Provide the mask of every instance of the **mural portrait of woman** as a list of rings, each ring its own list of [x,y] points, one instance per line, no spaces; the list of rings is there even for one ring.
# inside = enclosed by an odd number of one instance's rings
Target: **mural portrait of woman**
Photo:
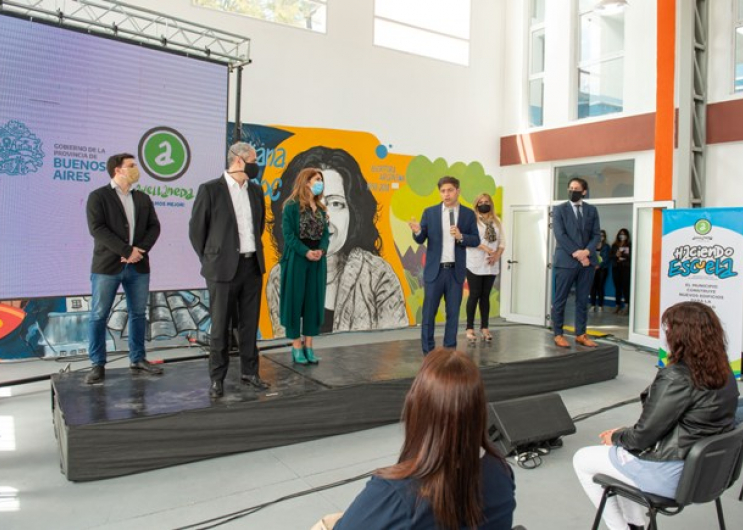
[[[282,190],[291,190],[299,171],[307,167],[320,168],[324,178],[324,192],[329,218],[330,240],[327,255],[327,285],[323,333],[354,330],[388,329],[404,327],[409,324],[402,286],[392,267],[381,256],[382,240],[376,226],[378,215],[378,205],[356,160],[346,150],[315,146],[295,156],[287,166],[282,175]],[[266,294],[274,335],[282,338],[286,334],[279,321],[280,264],[276,264],[269,274]],[[273,201],[272,206],[271,238],[279,256],[283,252],[284,242],[281,230],[282,201]]]

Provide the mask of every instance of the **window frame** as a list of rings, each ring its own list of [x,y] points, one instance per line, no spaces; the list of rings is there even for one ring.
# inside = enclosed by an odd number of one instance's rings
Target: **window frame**
[[[574,54],[574,66],[572,70],[573,78],[572,83],[573,88],[572,95],[571,113],[573,121],[600,120],[610,117],[619,117],[625,113],[624,89],[625,77],[624,61],[626,57],[626,20],[623,20],[624,32],[622,36],[622,51],[603,54],[594,59],[581,61],[582,33],[582,17],[593,12],[593,6],[580,10],[580,0],[574,0],[573,4],[574,12],[573,20],[576,28],[573,42],[575,47]],[[623,69],[621,82],[622,86],[622,109],[618,111],[581,117],[579,115],[581,73],[586,72],[592,67],[613,61],[621,58],[623,62]]]
[[[198,9],[206,9],[230,15],[245,17],[254,20],[278,25],[284,27],[302,30],[310,32],[311,34],[324,35],[328,35],[328,11],[331,0],[301,0],[308,3],[321,4],[325,6],[325,13],[324,30],[319,30],[275,20],[265,18],[222,8],[199,4],[197,0],[191,0],[191,6]]]
[[[741,89],[736,88],[737,82],[737,75],[736,68],[738,64],[737,50],[738,48],[738,36],[743,40],[743,6],[739,0],[733,0],[731,3],[732,18],[732,39],[731,52],[732,94],[743,94],[743,76],[741,79]],[[743,66],[743,55],[740,59]],[[737,32],[740,28],[741,33]]]
[[[540,22],[533,23],[535,5],[537,0],[530,0],[528,3],[527,13],[528,39],[527,45],[526,76],[525,98],[526,106],[526,122],[529,128],[535,129],[544,127],[545,93],[546,45],[546,23],[545,16]],[[534,81],[541,82],[542,93],[540,111],[541,109],[541,123],[537,124],[532,122],[531,107],[531,86]],[[544,43],[544,47],[542,53],[542,70],[539,72],[533,72],[534,49],[533,50],[534,37],[541,32]],[[546,10],[546,0],[543,0],[545,12]]]
[[[567,186],[560,188],[559,183],[559,172],[568,168],[591,168],[597,166],[610,166],[614,164],[626,164],[631,167],[632,183],[632,194],[628,195],[615,197],[591,195],[590,190],[597,188],[594,178],[584,174],[576,175],[586,180],[589,185],[589,195],[587,199],[591,204],[622,204],[634,202],[637,191],[637,159],[624,153],[611,156],[603,156],[580,159],[556,161],[551,167],[552,171],[551,193],[550,202],[554,205],[559,204],[568,200],[566,192]]]

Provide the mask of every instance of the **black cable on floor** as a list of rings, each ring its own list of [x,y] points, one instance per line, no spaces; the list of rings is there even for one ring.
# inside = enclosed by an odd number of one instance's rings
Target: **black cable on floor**
[[[607,406],[596,410],[591,412],[580,414],[572,418],[573,422],[576,423],[584,420],[607,411],[623,406],[630,404],[639,402],[641,397],[636,397]]]
[[[262,509],[281,502],[337,487],[370,477],[373,473],[373,471],[332,483],[290,494],[271,501],[217,517],[189,525],[176,528],[175,530],[188,530],[192,529],[203,530],[208,530],[257,512]]]

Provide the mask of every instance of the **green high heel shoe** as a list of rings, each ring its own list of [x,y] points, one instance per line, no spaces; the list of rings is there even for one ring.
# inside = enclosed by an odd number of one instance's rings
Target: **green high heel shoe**
[[[319,360],[315,355],[313,348],[309,347],[305,347],[304,352],[307,361],[311,364],[318,364]]]
[[[294,363],[304,365],[308,364],[308,360],[305,355],[303,348],[296,348],[292,347],[292,358]]]

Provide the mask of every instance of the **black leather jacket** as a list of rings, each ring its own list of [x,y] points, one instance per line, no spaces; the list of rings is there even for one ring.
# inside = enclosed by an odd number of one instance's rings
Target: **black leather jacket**
[[[722,433],[733,429],[739,391],[732,370],[725,386],[719,389],[699,389],[694,387],[688,367],[682,363],[676,363],[659,370],[654,381],[641,395],[643,409],[640,418],[633,427],[619,429],[612,434],[612,443],[624,448],[639,458],[654,461],[684,460],[691,447],[696,441],[705,437]]]

